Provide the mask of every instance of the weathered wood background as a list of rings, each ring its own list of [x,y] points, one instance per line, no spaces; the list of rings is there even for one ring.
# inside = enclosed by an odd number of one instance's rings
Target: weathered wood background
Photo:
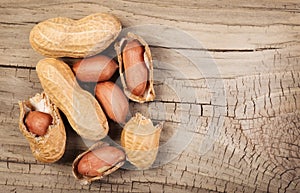
[[[198,0],[138,1],[93,0],[87,1],[63,0],[22,0],[16,1],[2,0],[0,7],[0,119],[0,192],[64,192],[177,192],[300,192],[300,42],[300,2],[296,0],[276,0],[222,1]],[[166,125],[163,132],[162,143],[168,141],[177,131],[184,130],[193,134],[191,141],[184,151],[170,162],[157,168],[144,171],[119,170],[101,181],[95,182],[88,186],[81,186],[71,175],[71,165],[73,157],[86,148],[83,142],[71,129],[67,127],[68,139],[66,153],[62,160],[54,164],[44,164],[36,162],[32,156],[27,142],[18,129],[19,110],[17,102],[42,91],[35,69],[36,62],[43,57],[31,49],[28,39],[31,28],[40,21],[53,17],[64,16],[77,19],[96,12],[109,12],[119,17],[124,27],[146,24],[168,25],[184,31],[201,43],[203,48],[183,48],[183,50],[191,50],[194,57],[204,61],[209,53],[219,70],[219,76],[206,77],[190,68],[191,62],[176,51],[173,47],[152,41],[153,58],[171,64],[166,67],[159,63],[155,65],[156,71],[175,84],[183,87],[174,91],[165,82],[155,83],[158,95],[156,102],[142,106],[132,105],[132,109],[138,109],[149,113],[152,119],[166,119]],[[199,148],[211,129],[217,129],[218,133],[211,149],[205,154],[199,154]],[[188,87],[196,93],[196,100],[185,97],[179,99],[175,97],[173,92],[185,92]],[[224,106],[211,98],[219,93],[224,93]],[[208,86],[208,80],[212,82],[222,80],[224,87]],[[183,125],[196,120],[196,128],[188,128]],[[216,113],[219,107],[225,109],[224,113]],[[161,115],[157,109],[165,109],[165,114]],[[215,121],[218,128],[209,127]],[[186,77],[178,77],[181,71]],[[177,68],[174,72],[169,66]]]

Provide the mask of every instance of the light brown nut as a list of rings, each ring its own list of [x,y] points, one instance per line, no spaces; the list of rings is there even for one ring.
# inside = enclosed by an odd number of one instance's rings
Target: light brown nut
[[[129,32],[126,37],[122,38],[120,41],[115,44],[115,49],[118,55],[119,69],[120,76],[124,91],[125,95],[130,99],[136,102],[142,103],[155,100],[155,93],[153,85],[153,65],[151,53],[150,49],[147,43],[139,36]]]
[[[151,120],[145,117],[138,113],[128,121],[124,127],[122,132],[121,139],[121,145],[125,150],[128,160],[135,166],[139,169],[147,169],[152,165],[156,158],[158,150],[159,144],[160,134],[162,129],[163,123],[159,123],[158,125],[154,126]]]
[[[95,92],[96,97],[105,111],[109,118],[116,122],[121,123],[125,123],[125,120],[129,110],[129,105],[128,101],[126,97],[122,91],[117,85],[112,82],[108,81],[104,82],[101,82],[96,85]]]
[[[128,41],[125,45],[122,55],[124,65],[125,77],[128,88],[132,94],[136,95],[137,96],[141,96],[145,91],[147,85],[148,77],[148,70],[144,61],[144,47],[136,40],[131,40],[133,41]]]
[[[65,127],[59,113],[58,109],[55,104],[52,103],[49,98],[45,93],[40,93],[42,94],[37,94],[33,97],[28,100],[23,101],[19,101],[20,113],[19,122],[19,126],[20,130],[25,137],[28,141],[30,145],[31,150],[35,159],[41,162],[50,163],[58,161],[63,155],[65,151],[66,139]],[[25,123],[27,115],[33,112],[39,112],[37,111],[50,115],[52,120],[51,124],[47,124],[48,126],[44,135],[37,135],[34,133],[29,131]],[[46,122],[50,121],[46,117]]]
[[[114,60],[109,58],[109,57],[102,55],[99,55],[95,56],[83,59],[75,63],[72,67],[73,70],[76,76],[80,81],[87,82],[97,82],[109,80],[115,72],[118,67],[118,66]]]
[[[68,65],[62,61],[52,58],[46,58],[39,61],[36,67],[37,73],[43,88],[51,100],[66,116],[70,124],[75,131],[82,137],[92,140],[98,140],[104,138],[107,134],[109,129],[107,120],[105,115],[97,101],[93,95],[86,91],[81,88],[76,81],[76,79],[72,71]]]
[[[124,152],[116,147],[110,146],[106,143],[100,141],[94,145],[86,151],[79,155],[73,162],[72,167],[73,175],[83,184],[88,184],[93,181],[101,179],[105,176],[115,171],[123,165],[126,157]]]
[[[39,136],[42,136],[46,134],[49,126],[50,125],[52,124],[52,118],[50,114],[38,111],[30,111],[27,115],[25,119],[25,124],[30,132]]]
[[[54,58],[63,57],[82,58],[95,55],[101,52],[109,46],[116,38],[120,32],[122,27],[120,21],[113,15],[106,13],[95,13],[78,20],[63,17],[51,18],[36,25],[30,32],[30,43],[33,49],[45,56]]]

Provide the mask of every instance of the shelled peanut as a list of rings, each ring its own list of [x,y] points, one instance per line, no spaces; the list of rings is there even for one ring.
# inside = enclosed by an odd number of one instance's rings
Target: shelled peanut
[[[129,110],[129,104],[127,99],[122,90],[118,86],[118,85],[110,81],[109,80],[114,73],[118,67],[114,60],[104,55],[98,55],[93,57],[87,58],[80,60],[73,65],[72,68],[76,77],[81,81],[86,82],[97,82],[96,86],[94,89],[95,96],[104,110],[107,116],[112,120],[119,123],[125,123],[126,116]]]
[[[117,70],[118,66],[114,60],[104,55],[98,55],[92,57],[86,58],[82,60],[77,61],[72,67],[73,70],[76,76],[80,81],[85,82],[95,82],[106,81],[110,79],[115,72]]]
[[[122,38],[119,42],[115,43],[115,49],[117,53],[118,57],[119,67],[119,72],[123,87],[124,92],[127,97],[133,101],[141,103],[153,101],[155,97],[155,93],[153,85],[153,65],[151,53],[150,49],[147,43],[139,36],[135,34],[129,32],[126,37]]]
[[[144,61],[144,49],[142,45],[136,40],[131,40],[126,43],[124,48],[123,51],[122,56],[124,65],[125,77],[128,88],[132,94],[136,95],[137,96],[141,96],[145,91],[147,85],[148,75],[148,70]]]
[[[52,118],[50,114],[38,111],[30,111],[26,117],[25,122],[26,125],[29,131],[39,136],[42,136],[46,134],[49,126],[52,124]]]
[[[117,85],[112,82],[108,81],[104,82],[101,82],[96,85],[95,89],[95,93],[96,97],[105,111],[109,118],[119,123],[125,123],[125,120],[129,110],[129,104],[127,99],[123,92]]]

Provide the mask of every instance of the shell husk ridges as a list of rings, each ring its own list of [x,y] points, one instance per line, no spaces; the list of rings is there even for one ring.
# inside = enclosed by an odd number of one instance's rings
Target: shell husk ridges
[[[102,109],[97,101],[93,95],[88,92],[84,90],[79,86],[73,73],[68,65],[62,61],[57,59],[51,58],[46,58],[39,61],[36,67],[36,70],[42,86],[45,92],[49,97],[54,104],[65,114],[69,122],[72,127],[81,137],[92,140],[99,140],[103,138],[107,135],[109,129],[107,120],[105,115]]]
[[[50,163],[58,161],[63,155],[65,151],[66,139],[65,127],[61,118],[59,112],[57,108],[50,100],[44,92],[40,94],[37,94],[33,97],[28,100],[23,101],[19,101],[20,112],[19,123],[19,128],[22,133],[28,141],[30,145],[31,150],[35,159],[41,162]],[[27,113],[33,110],[35,110],[50,114],[53,118],[52,125],[49,126],[47,132],[44,136],[37,136],[29,131],[26,127],[25,123],[24,123]]]
[[[127,157],[128,161],[139,169],[147,169],[152,165],[156,158],[158,152],[160,135],[164,123],[160,123],[154,127],[151,120],[146,118],[138,112],[137,114],[128,121],[124,127],[121,137],[121,144],[125,150]]]
[[[69,18],[63,17],[52,18],[44,21],[34,26],[30,33],[30,38],[29,38],[32,48],[41,54],[47,57],[54,57],[52,58],[63,57],[82,58],[95,55],[101,52],[109,46],[118,36],[122,28],[120,21],[114,15],[106,13],[95,13],[78,20],[74,20]]]

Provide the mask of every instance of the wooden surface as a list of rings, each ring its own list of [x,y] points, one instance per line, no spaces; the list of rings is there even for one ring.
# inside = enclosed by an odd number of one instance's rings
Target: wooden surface
[[[3,0],[0,7],[0,123],[0,192],[64,192],[190,192],[300,192],[300,41],[300,3],[296,0],[288,0],[212,1],[208,0],[140,1],[95,1],[22,0],[15,2]],[[87,148],[85,142],[67,126],[68,141],[65,156],[56,164],[45,164],[34,161],[27,142],[20,132],[18,126],[19,109],[16,103],[42,91],[35,69],[36,62],[43,57],[31,49],[28,39],[31,28],[39,22],[52,17],[64,16],[77,19],[96,12],[109,12],[119,17],[124,27],[148,24],[166,25],[185,32],[201,43],[202,47],[178,47],[149,39],[154,59],[161,62],[155,62],[155,74],[160,80],[156,82],[157,98],[155,102],[143,105],[131,104],[132,111],[142,111],[155,120],[166,120],[161,140],[164,145],[178,132],[182,131],[192,136],[184,151],[165,164],[153,169],[142,171],[121,169],[100,181],[82,187],[71,174],[71,165],[74,157]],[[181,53],[187,53],[203,65],[197,66]],[[208,64],[216,64],[218,71]],[[184,138],[176,144],[186,143]],[[196,97],[190,96],[191,91]]]

